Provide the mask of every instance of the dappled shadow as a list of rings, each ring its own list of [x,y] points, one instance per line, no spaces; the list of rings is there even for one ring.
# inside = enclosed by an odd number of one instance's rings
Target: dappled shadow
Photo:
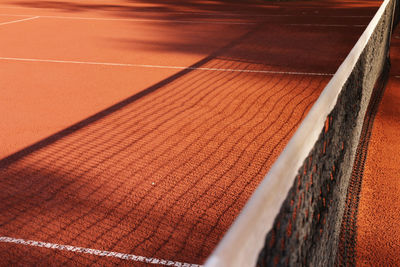
[[[378,5],[372,2],[362,3],[354,1],[344,2],[287,2],[215,0],[211,1],[179,1],[175,0],[167,1],[142,0],[132,1],[125,1],[117,1],[111,4],[79,3],[68,1],[29,1],[16,2],[16,5],[41,9],[55,9],[68,12],[101,12],[102,16],[107,15],[118,18],[133,19],[125,22],[136,25],[146,31],[136,19],[150,19],[140,22],[159,28],[161,38],[151,39],[143,38],[143,35],[132,34],[132,37],[121,39],[109,37],[110,43],[119,48],[129,50],[140,49],[149,51],[174,52],[185,54],[206,54],[221,46],[225,41],[220,33],[237,33],[246,29],[257,28],[255,32],[239,45],[223,53],[223,58],[232,60],[257,64],[257,68],[267,70],[311,72],[326,72],[333,73],[337,68],[355,43],[370,20]],[[162,23],[161,19],[169,23]]]
[[[350,51],[361,34],[363,29],[354,27],[347,29],[345,34],[336,31],[328,30],[322,27],[310,30],[306,27],[298,26],[279,26],[263,25],[258,27],[252,34],[235,46],[222,52],[219,58],[231,61],[249,63],[253,64],[253,68],[260,70],[334,73]],[[192,42],[193,38],[187,40],[182,33],[182,38],[170,41],[154,42],[137,39],[128,39],[118,40],[118,39],[111,41],[118,47],[129,50],[132,44],[143,50],[154,51],[177,51],[190,54],[195,52],[205,52],[213,45],[208,43],[202,44],[201,36],[198,36],[198,42]],[[275,38],[280,35],[286,38]]]

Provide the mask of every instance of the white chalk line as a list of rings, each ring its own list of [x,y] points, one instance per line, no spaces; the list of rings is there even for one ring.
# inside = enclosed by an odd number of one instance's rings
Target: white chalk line
[[[0,25],[4,25],[9,24],[21,22],[35,19],[39,18],[39,16],[33,16],[35,17],[30,17],[23,19],[17,20],[6,22],[0,23]]]
[[[237,72],[250,73],[273,74],[301,75],[316,76],[333,76],[333,74],[327,73],[302,72],[284,71],[255,70],[241,69],[212,68],[200,67],[171,66],[167,65],[156,65],[140,64],[120,63],[100,62],[78,61],[65,60],[43,59],[22,58],[4,57],[0,57],[0,60],[11,61],[35,62],[54,63],[75,64],[94,65],[113,66],[128,67],[151,68],[171,69],[190,70],[214,71],[227,72]]]
[[[28,246],[45,248],[71,252],[88,254],[103,257],[111,257],[131,261],[141,262],[145,263],[163,265],[167,266],[186,267],[201,267],[201,265],[182,262],[168,260],[155,258],[150,258],[131,254],[127,254],[116,252],[80,247],[68,245],[64,245],[53,243],[29,240],[22,239],[2,236],[0,236],[0,242],[18,244]]]

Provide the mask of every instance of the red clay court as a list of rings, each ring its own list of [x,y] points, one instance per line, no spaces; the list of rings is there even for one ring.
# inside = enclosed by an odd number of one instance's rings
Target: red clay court
[[[204,264],[289,141],[327,84],[359,38],[380,6],[380,1],[309,1],[279,2],[257,1],[154,1],[150,0],[86,1],[9,1],[0,3],[0,198],[0,265],[5,266],[77,266],[146,265],[195,266]]]

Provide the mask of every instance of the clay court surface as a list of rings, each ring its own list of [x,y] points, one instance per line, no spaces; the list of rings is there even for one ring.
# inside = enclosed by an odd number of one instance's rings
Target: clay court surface
[[[145,262],[179,264],[202,264],[218,243],[307,113],[310,108],[357,40],[381,3],[370,1],[273,2],[237,4],[226,1],[114,1],[9,1],[0,3],[0,85],[2,92],[0,99],[0,211],[0,256],[3,265],[40,263],[44,265],[110,265],[114,264],[141,265]]]

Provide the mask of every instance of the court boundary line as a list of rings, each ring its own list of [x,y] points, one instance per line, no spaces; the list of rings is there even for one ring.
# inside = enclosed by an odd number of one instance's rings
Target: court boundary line
[[[88,254],[103,257],[108,257],[117,258],[125,260],[145,263],[161,265],[170,266],[183,267],[201,267],[202,265],[183,262],[161,259],[135,255],[111,251],[88,248],[69,245],[65,245],[54,243],[30,240],[23,239],[4,236],[0,236],[0,242],[7,243],[23,245],[27,246],[44,248],[77,253]]]
[[[235,69],[216,68],[196,67],[177,66],[165,65],[138,64],[124,63],[99,62],[83,61],[65,60],[43,59],[22,58],[6,57],[0,57],[0,60],[9,61],[37,62],[51,63],[72,64],[93,65],[112,66],[129,67],[148,68],[171,69],[186,70],[184,69],[191,70],[214,71],[227,72],[237,72],[250,73],[273,74],[300,75],[311,76],[332,76],[335,74],[327,73],[305,72],[283,71],[261,70]]]
[[[34,17],[29,16],[28,18],[17,20],[11,21],[0,23],[0,26],[3,25],[11,24],[25,21],[32,20],[40,18],[40,16],[32,16]]]

